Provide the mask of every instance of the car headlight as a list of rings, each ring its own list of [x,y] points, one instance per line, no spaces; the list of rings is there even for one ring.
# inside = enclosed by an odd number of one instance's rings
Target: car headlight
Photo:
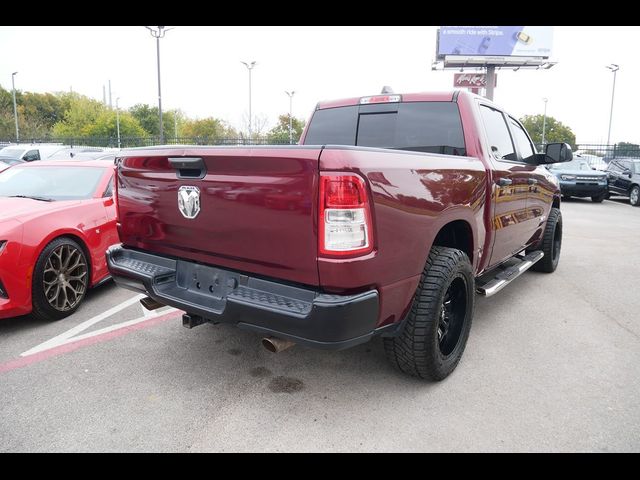
[[[567,181],[575,180],[576,178],[576,176],[574,175],[561,175],[561,179],[564,180],[569,180]]]
[[[6,240],[0,240],[0,252],[1,254],[4,249],[7,242]]]

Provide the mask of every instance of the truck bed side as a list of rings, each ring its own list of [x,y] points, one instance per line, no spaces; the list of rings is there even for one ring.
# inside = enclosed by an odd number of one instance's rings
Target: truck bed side
[[[318,264],[320,283],[325,290],[340,293],[371,287],[381,292],[380,324],[392,323],[408,309],[431,247],[439,231],[450,222],[464,222],[473,239],[473,245],[469,245],[468,254],[474,266],[480,262],[476,252],[484,246],[486,232],[484,220],[487,194],[487,172],[482,162],[477,158],[358,147],[328,146],[321,152],[320,171],[353,171],[367,179],[371,189],[374,205],[375,249],[372,254],[349,261],[320,258]]]

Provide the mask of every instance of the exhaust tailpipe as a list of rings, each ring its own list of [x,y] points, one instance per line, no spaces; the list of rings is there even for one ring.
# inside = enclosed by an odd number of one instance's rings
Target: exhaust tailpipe
[[[262,339],[262,345],[269,351],[273,353],[278,353],[287,349],[295,345],[295,342],[288,340],[286,340],[271,336],[272,337],[266,337]]]

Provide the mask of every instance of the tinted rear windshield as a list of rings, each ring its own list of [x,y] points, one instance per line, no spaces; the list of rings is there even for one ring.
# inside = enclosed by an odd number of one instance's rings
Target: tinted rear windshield
[[[452,102],[409,102],[350,106],[318,110],[313,115],[304,143],[308,145],[323,145],[327,144],[376,147],[455,155],[466,155],[462,125],[457,104]]]

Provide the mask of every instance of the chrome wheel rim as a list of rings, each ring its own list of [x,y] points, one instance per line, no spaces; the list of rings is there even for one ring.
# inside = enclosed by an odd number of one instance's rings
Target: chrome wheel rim
[[[87,283],[87,264],[81,251],[71,245],[65,244],[59,246],[51,253],[46,261],[43,278],[43,289],[45,297],[50,306],[61,312],[68,311],[76,307],[85,295]]]
[[[639,198],[640,194],[640,189],[636,188],[635,188],[631,191],[630,198],[631,203],[635,204],[638,203]]]

